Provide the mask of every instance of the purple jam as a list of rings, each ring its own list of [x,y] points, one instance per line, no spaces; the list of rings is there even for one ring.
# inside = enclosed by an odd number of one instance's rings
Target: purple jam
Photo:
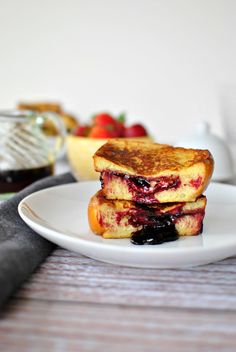
[[[175,190],[180,187],[181,183],[179,176],[163,176],[156,178],[149,178],[139,177],[125,174],[120,174],[112,172],[104,171],[101,175],[100,179],[102,187],[103,188],[107,186],[111,180],[115,180],[118,179],[123,181],[127,186],[129,191],[132,195],[132,200],[136,201],[136,202],[149,204],[158,203],[158,201],[155,197],[154,194],[170,189]]]
[[[131,238],[131,243],[135,244],[136,245],[142,245],[146,244],[151,245],[161,244],[165,242],[176,241],[179,237],[174,225],[171,220],[169,222],[166,218],[165,220],[153,226],[145,225],[144,225],[142,229],[134,232]]]
[[[134,227],[138,227],[142,226],[141,230],[134,231],[131,239],[131,243],[138,245],[142,245],[146,244],[150,245],[159,244],[166,242],[177,240],[179,236],[175,228],[175,220],[181,215],[177,214],[161,214],[157,215],[154,211],[151,211],[148,207],[144,205],[139,207],[138,209],[132,209],[126,212],[116,212],[116,220],[118,224],[119,224],[123,217],[126,216],[129,218],[128,223]]]
[[[182,216],[187,215],[182,213],[181,212],[180,208],[174,209],[173,213],[163,214],[157,213],[153,210],[148,209],[148,206],[141,204],[143,205],[137,205],[136,209],[131,209],[126,212],[116,212],[116,221],[118,225],[123,218],[128,216],[128,224],[132,225],[132,226],[137,228],[137,231],[134,231],[131,238],[131,242],[136,245],[142,245],[146,244],[151,245],[160,244],[166,242],[177,240],[179,236],[176,230],[175,225]],[[196,216],[199,222],[199,233],[203,232],[202,231],[202,220],[204,216],[204,211],[200,209],[189,212],[189,214]],[[179,212],[175,211],[178,209]],[[140,225],[142,227],[140,230]]]
[[[175,223],[176,215],[167,214],[157,215],[153,214],[153,212],[149,211],[138,211],[135,215],[130,217],[129,223],[135,227],[140,227],[138,226],[143,225],[142,229],[134,232],[131,238],[132,243],[137,245],[150,244],[148,245],[160,244],[166,242],[177,240],[179,236],[175,228]]]
[[[198,189],[201,185],[203,181],[201,176],[197,177],[199,178],[193,179],[190,181],[190,184],[193,188]]]

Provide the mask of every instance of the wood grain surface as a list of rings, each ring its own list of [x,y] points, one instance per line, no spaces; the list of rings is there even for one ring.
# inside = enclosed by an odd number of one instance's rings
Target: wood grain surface
[[[58,248],[9,301],[1,314],[0,325],[0,351],[20,352],[25,351],[113,351],[198,351],[236,351],[236,257],[205,266],[185,269],[140,269],[114,266],[93,260],[62,249]]]

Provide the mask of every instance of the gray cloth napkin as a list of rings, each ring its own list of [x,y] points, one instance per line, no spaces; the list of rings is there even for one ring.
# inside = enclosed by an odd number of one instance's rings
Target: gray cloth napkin
[[[75,180],[69,172],[63,175],[47,177],[29,186],[10,199],[0,204],[0,305],[18,288],[20,284],[24,282],[35,269],[50,253],[54,247],[53,244],[38,235],[25,224],[18,214],[17,208],[20,201],[28,195],[34,192],[45,188],[68,183],[75,182]]]

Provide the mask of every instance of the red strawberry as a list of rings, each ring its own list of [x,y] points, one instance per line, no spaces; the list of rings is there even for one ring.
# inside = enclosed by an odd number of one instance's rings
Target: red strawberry
[[[128,127],[126,127],[124,133],[124,137],[138,137],[147,136],[148,134],[146,130],[143,126],[144,125],[139,124],[135,124]]]
[[[87,137],[90,131],[90,127],[86,125],[82,125],[80,126],[79,126],[75,129],[74,134],[76,136]]]
[[[94,138],[111,138],[118,137],[117,133],[118,132],[113,129],[99,126],[94,126],[91,130],[89,137]]]
[[[118,137],[124,137],[125,129],[125,128],[124,124],[118,121],[116,121],[116,125],[115,128],[117,132]]]
[[[118,132],[119,136],[120,137],[124,137],[125,129],[125,124],[126,116],[124,112],[122,113],[120,113],[116,119],[116,128]]]
[[[116,124],[116,121],[110,114],[106,113],[102,113],[95,115],[93,122],[94,125],[101,126],[112,126]]]

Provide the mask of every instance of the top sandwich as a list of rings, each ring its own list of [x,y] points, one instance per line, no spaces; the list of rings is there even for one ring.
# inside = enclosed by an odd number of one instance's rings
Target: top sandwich
[[[166,145],[147,142],[124,140],[116,140],[114,139],[109,141],[104,145],[95,153],[94,160],[95,170],[101,173],[101,180],[103,191],[107,199],[116,199],[131,200],[142,203],[150,204],[172,202],[188,202],[193,201],[204,192],[209,182],[213,172],[214,162],[210,152],[206,150],[188,149]]]

